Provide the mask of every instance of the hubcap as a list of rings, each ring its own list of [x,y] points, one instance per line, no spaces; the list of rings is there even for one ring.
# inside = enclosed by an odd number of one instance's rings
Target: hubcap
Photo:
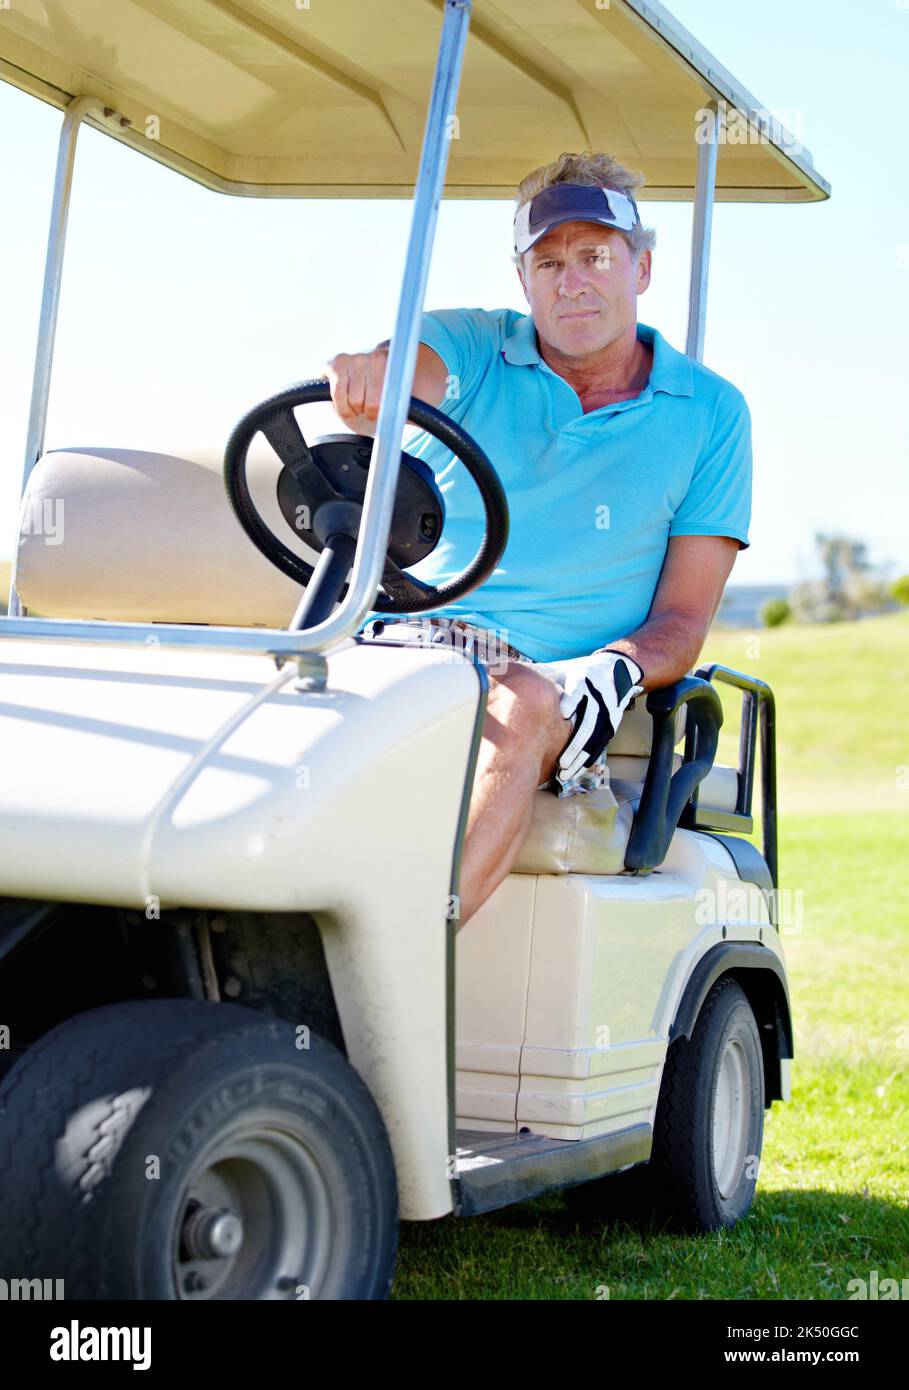
[[[261,1117],[255,1126],[239,1126],[210,1150],[191,1177],[181,1205],[172,1243],[172,1271],[177,1299],[206,1299],[292,1300],[306,1298],[323,1282],[336,1230],[327,1180],[312,1150],[286,1126],[286,1116],[267,1124]]]
[[[243,1241],[243,1226],[239,1217],[227,1209],[210,1208],[194,1205],[189,1202],[183,1228],[183,1240],[187,1253],[198,1259],[226,1258],[236,1253]]]
[[[713,1111],[713,1165],[715,1181],[723,1199],[730,1198],[740,1183],[747,1154],[750,1112],[750,1079],[747,1057],[741,1043],[735,1039],[729,1039],[725,1047],[718,1072]]]

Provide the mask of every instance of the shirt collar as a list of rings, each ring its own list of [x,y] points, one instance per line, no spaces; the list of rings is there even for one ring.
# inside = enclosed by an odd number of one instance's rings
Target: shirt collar
[[[652,347],[654,355],[650,379],[651,392],[661,391],[678,396],[690,396],[694,395],[691,359],[671,346],[659,332],[649,325],[637,323],[637,338]],[[536,330],[532,316],[528,314],[519,318],[504,342],[502,352],[507,362],[516,365],[544,365],[537,348]]]

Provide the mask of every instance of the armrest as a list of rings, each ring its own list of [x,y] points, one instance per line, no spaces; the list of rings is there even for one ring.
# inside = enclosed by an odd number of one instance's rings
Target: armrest
[[[738,689],[742,692],[739,760],[739,794],[736,818],[749,833],[752,829],[751,812],[758,727],[760,731],[762,815],[762,851],[774,890],[778,886],[777,808],[776,785],[776,718],[774,693],[766,682],[718,663],[711,663],[698,668],[697,675],[708,682],[720,682]],[[693,813],[696,821],[697,811],[696,806]]]
[[[708,680],[687,676],[669,686],[650,692],[645,705],[653,720],[652,750],[638,811],[635,816],[625,856],[625,868],[638,873],[649,873],[665,859],[674,832],[694,790],[712,769],[724,714],[718,693]],[[673,775],[672,769],[677,713],[683,705],[687,706],[684,762]]]

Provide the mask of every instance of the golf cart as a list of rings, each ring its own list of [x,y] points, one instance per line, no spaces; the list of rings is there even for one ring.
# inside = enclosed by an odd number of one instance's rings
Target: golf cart
[[[607,751],[604,784],[572,797],[537,791],[532,824],[512,874],[459,931],[458,859],[485,710],[487,669],[468,652],[362,636],[369,612],[414,613],[466,594],[494,570],[507,544],[508,507],[491,458],[442,411],[409,397],[436,216],[444,185],[452,197],[509,197],[523,173],[565,147],[605,149],[648,173],[647,198],[695,199],[689,355],[701,357],[713,197],[791,202],[826,197],[825,182],[712,57],[651,0],[615,0],[606,8],[560,0],[393,0],[288,6],[269,0],[216,4],[18,0],[0,27],[0,76],[63,110],[10,614],[0,621],[0,1244],[9,1270],[65,1281],[66,1298],[185,1299],[385,1298],[392,1283],[399,1221],[479,1214],[562,1187],[596,1214],[641,1196],[688,1230],[733,1226],[753,1201],[766,1107],[789,1096],[792,1028],[777,905],[773,694],[761,681],[713,664],[635,703]],[[257,196],[413,197],[412,225],[375,440],[349,435],[307,441],[297,408],[330,398],[325,380],[300,382],[245,412],[223,451],[43,447],[75,139],[83,121],[218,192]],[[466,571],[437,592],[406,574],[444,533],[444,505],[431,471],[400,452],[406,419],[435,435],[470,470],[487,523],[481,547]],[[716,765],[723,682],[742,695],[739,766]],[[760,137],[725,146],[693,139],[700,111],[743,115]],[[763,853],[749,841],[759,746]],[[65,533],[57,545],[36,522],[62,503]]]

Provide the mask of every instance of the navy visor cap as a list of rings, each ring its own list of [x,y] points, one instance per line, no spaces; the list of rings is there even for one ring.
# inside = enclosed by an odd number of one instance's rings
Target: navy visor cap
[[[569,221],[590,221],[630,232],[640,221],[637,206],[633,198],[617,190],[595,185],[555,184],[546,188],[519,208],[514,219],[514,251],[519,254],[528,250],[552,228]]]

